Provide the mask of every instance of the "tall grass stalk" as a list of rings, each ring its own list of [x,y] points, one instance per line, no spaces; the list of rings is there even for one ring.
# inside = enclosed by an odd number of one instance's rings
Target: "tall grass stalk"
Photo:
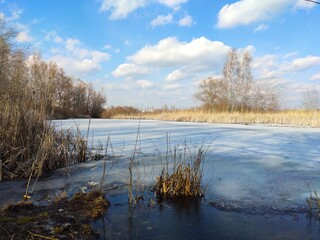
[[[184,152],[182,160],[177,157],[176,150],[178,148],[174,148],[174,152],[172,161],[172,170],[167,167],[163,167],[161,175],[156,177],[156,181],[155,186],[156,196],[158,200],[168,199],[189,198],[199,198],[204,196],[204,189],[202,185],[203,171],[203,167],[206,154],[207,150],[202,146],[195,148],[193,153],[185,144]],[[186,153],[188,149],[189,154]]]
[[[312,127],[320,127],[320,111],[287,110],[275,112],[246,112],[242,113],[238,112],[224,112],[204,111],[200,109],[191,109],[187,110],[180,110],[149,112],[134,115],[134,114],[127,115],[123,114],[113,115],[112,118],[117,119],[142,119],[159,120],[172,121],[195,122],[219,123],[224,124],[258,124],[281,125],[291,126]]]
[[[33,176],[42,176],[47,174],[52,170],[67,166],[73,163],[85,161],[87,148],[86,143],[82,138],[80,134],[76,135],[72,134],[71,130],[63,131],[57,131],[57,130],[44,111],[32,108],[32,104],[27,101],[29,93],[25,92],[21,100],[14,101],[1,95],[0,116],[0,159],[2,159],[2,180]],[[37,104],[41,104],[39,101]]]

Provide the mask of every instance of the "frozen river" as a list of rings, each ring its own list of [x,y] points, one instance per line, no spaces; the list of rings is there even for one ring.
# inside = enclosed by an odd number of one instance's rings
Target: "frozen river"
[[[306,183],[311,182],[315,188],[320,187],[320,129],[307,128],[276,127],[252,125],[231,125],[154,121],[142,121],[140,125],[138,146],[140,155],[144,165],[144,175],[141,180],[149,181],[153,180],[152,176],[159,173],[150,168],[158,164],[160,160],[157,156],[159,151],[164,155],[168,148],[168,141],[171,151],[177,144],[182,152],[186,144],[190,149],[192,146],[209,145],[206,157],[204,172],[204,182],[207,187],[206,200],[230,202],[243,207],[258,207],[284,209],[305,207],[309,192]],[[122,156],[131,157],[138,133],[139,121],[131,120],[92,120],[90,126],[89,140],[93,140],[96,146],[99,142],[105,147],[109,135],[115,156],[123,151]],[[88,128],[88,120],[65,120],[56,123],[65,129],[77,126],[85,136]],[[120,159],[113,169],[116,174],[127,175],[127,162]],[[102,171],[97,169],[99,175]]]
[[[306,199],[309,195],[307,183],[315,190],[320,191],[320,129],[314,128],[299,128],[252,125],[232,125],[197,123],[154,121],[144,120],[140,122],[135,120],[109,120],[95,119],[90,122],[89,145],[96,147],[103,145],[104,149],[101,154],[105,154],[105,147],[110,136],[108,155],[120,156],[112,159],[117,159],[117,163],[113,164],[111,160],[107,160],[108,175],[105,180],[105,187],[124,186],[128,181],[128,161],[133,152],[138,133],[137,149],[138,154],[136,158],[140,166],[138,175],[143,183],[152,184],[161,169],[161,161],[165,163],[165,156],[177,146],[182,156],[187,149],[192,153],[194,148],[203,145],[207,150],[204,168],[204,184],[207,188],[204,202],[213,210],[203,210],[203,204],[197,211],[204,211],[205,219],[200,227],[205,227],[213,215],[222,221],[229,219],[229,224],[234,224],[232,218],[242,222],[232,227],[231,231],[245,231],[242,238],[236,238],[230,233],[231,239],[246,239],[249,233],[244,230],[248,224],[270,224],[269,229],[284,224],[279,229],[279,238],[274,237],[272,230],[264,236],[268,239],[288,239],[280,237],[298,226],[302,226],[298,233],[292,230],[292,234],[289,239],[315,239],[320,236],[318,223],[313,223],[314,230],[306,225],[307,221],[301,219],[307,208]],[[69,167],[68,172],[64,169],[59,170],[50,177],[40,180],[35,187],[36,197],[41,198],[68,185],[75,190],[87,185],[91,181],[100,181],[103,167],[103,161],[95,161]],[[25,189],[24,181],[0,183],[0,203],[18,198]],[[57,129],[78,128],[86,138],[89,120],[83,119],[75,120],[64,120],[55,122]],[[117,198],[117,194],[121,194],[121,190],[110,192],[110,197],[117,201],[122,201]],[[216,236],[227,239],[229,235],[209,234],[207,236]],[[300,220],[286,219],[285,215],[300,217]],[[119,208],[109,209],[120,217]],[[216,210],[212,205],[218,209],[223,210],[224,214]],[[271,216],[271,220],[266,220],[264,216]],[[161,227],[161,221],[155,224]],[[248,221],[248,214],[253,216]],[[233,215],[238,211],[241,215]],[[216,211],[210,215],[210,211]]]

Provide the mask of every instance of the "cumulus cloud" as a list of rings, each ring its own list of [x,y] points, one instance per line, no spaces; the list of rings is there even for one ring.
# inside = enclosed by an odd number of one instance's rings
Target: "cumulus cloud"
[[[83,58],[85,59],[80,58],[78,59],[74,57],[63,56],[61,55],[57,55],[49,58],[49,60],[55,62],[61,67],[68,73],[75,76],[83,75],[97,71],[101,69],[101,67],[99,63],[92,60],[93,59],[87,58]]]
[[[295,53],[290,53],[282,56],[269,54],[254,59],[252,66],[254,71],[257,73],[259,78],[265,79],[278,78],[282,78],[286,77],[294,72],[294,78],[298,78],[300,73],[306,73],[306,71],[314,71],[320,64],[320,56],[309,56],[298,58],[291,58],[297,54]],[[308,79],[313,80],[317,80],[320,74],[314,74]],[[290,58],[290,60],[287,59]]]
[[[152,20],[150,24],[152,27],[156,27],[156,26],[169,24],[173,22],[173,15],[171,14],[167,14],[169,15],[160,15],[156,17],[156,18]]]
[[[151,81],[145,80],[138,80],[137,83],[138,86],[143,89],[148,89],[153,88],[155,84]]]
[[[17,42],[32,42],[33,38],[30,35],[29,31],[27,29],[26,31],[22,31],[17,34],[16,38]]]
[[[125,19],[128,15],[129,14],[133,12],[137,9],[146,5],[145,0],[103,0],[99,10],[103,12],[107,11],[111,11],[110,19],[114,20],[117,19]]]
[[[320,57],[318,56],[310,56],[310,55],[303,58],[297,58],[295,59],[291,62],[283,66],[283,69],[287,71],[299,71],[303,70],[316,66],[320,65]]]
[[[175,70],[168,74],[166,78],[167,81],[175,81],[182,80],[183,78],[183,73],[181,69],[177,69],[179,70]]]
[[[292,9],[305,8],[309,9],[316,5],[307,2],[303,0],[270,0],[266,1],[246,0],[241,0],[231,4],[227,4],[219,11],[217,27],[220,28],[232,28],[241,25],[247,25],[251,23],[271,19],[287,9]]]
[[[218,21],[217,28],[230,28],[235,27],[239,25],[247,25],[251,23],[263,20],[267,20],[273,17],[277,14],[284,10],[284,9],[292,4],[292,0],[270,0],[266,1],[246,0],[242,0],[231,4],[226,4],[220,11],[218,15]]]
[[[133,55],[128,57],[127,60],[136,64],[142,65],[146,65],[154,67],[167,67],[182,66],[190,64],[203,65],[213,67],[215,64],[220,63],[230,49],[230,47],[225,45],[221,42],[215,41],[211,41],[204,37],[194,39],[190,42],[179,42],[176,38],[171,37],[160,40],[156,45],[152,46],[148,45],[143,48]]]
[[[193,24],[193,20],[192,16],[188,15],[185,15],[184,17],[179,20],[178,25],[181,26],[191,26]]]
[[[33,38],[30,33],[29,27],[27,25],[19,24],[21,23],[16,23],[13,25],[17,28],[16,29],[18,32],[16,37],[16,41],[19,42],[32,42],[33,40]]]
[[[135,64],[126,63],[118,66],[112,73],[112,75],[118,78],[123,77],[127,79],[131,79],[138,76],[141,76],[150,72],[150,69],[147,67],[140,66]]]
[[[179,69],[174,70],[170,72],[167,76],[165,80],[171,82],[179,81],[187,79],[191,79],[195,77],[200,77],[200,76],[208,74],[207,71],[214,70],[216,71],[214,72],[218,72],[222,66],[223,59],[221,59],[221,63],[219,65],[215,66],[210,66],[198,64],[193,64],[191,63]],[[207,76],[203,76],[204,79]]]
[[[53,31],[46,34],[45,38],[47,41],[51,41],[55,43],[59,43],[59,45],[51,51],[55,54],[47,59],[50,61],[54,61],[61,67],[69,74],[76,76],[82,76],[99,71],[102,63],[108,61],[110,57],[110,54],[101,51],[93,50],[87,48],[77,39],[69,38],[65,40],[60,37]]]

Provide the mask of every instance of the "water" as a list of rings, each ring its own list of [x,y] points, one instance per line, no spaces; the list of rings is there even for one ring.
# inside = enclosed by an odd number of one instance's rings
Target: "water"
[[[311,182],[315,189],[320,188],[320,129],[264,126],[254,125],[235,125],[150,121],[141,121],[129,120],[92,120],[90,125],[89,140],[91,146],[105,145],[110,135],[112,148],[108,148],[108,155],[117,156],[107,161],[108,175],[104,183],[104,189],[117,188],[106,192],[112,204],[104,218],[96,223],[96,227],[103,233],[101,238],[112,239],[319,239],[319,224],[317,220],[307,218],[306,198],[310,195],[306,183]],[[139,167],[134,170],[134,180],[140,179],[145,185],[152,184],[164,165],[166,154],[176,146],[182,158],[186,152],[193,154],[194,149],[202,145],[208,150],[204,167],[204,183],[207,188],[205,201],[195,203],[167,203],[160,207],[138,207],[133,212],[127,204],[125,185],[128,181],[128,169],[129,159],[133,152],[138,135],[136,162]],[[32,198],[40,204],[47,202],[62,190],[67,189],[70,195],[84,186],[90,188],[88,182],[94,181],[99,182],[102,174],[103,161],[80,164],[56,171],[52,176],[38,181]],[[0,204],[20,199],[25,190],[25,180],[0,183]],[[87,137],[88,119],[55,121],[57,128],[79,128],[84,136]],[[106,154],[104,149],[101,153]]]
[[[266,216],[220,211],[210,206],[206,202],[176,203],[168,204],[164,206],[152,208],[137,208],[133,211],[125,205],[110,208],[108,214],[97,223],[96,227],[102,230],[101,239],[240,239],[246,240],[251,239],[319,239],[320,235],[318,221],[311,221],[301,214],[295,218],[287,215],[266,217]]]

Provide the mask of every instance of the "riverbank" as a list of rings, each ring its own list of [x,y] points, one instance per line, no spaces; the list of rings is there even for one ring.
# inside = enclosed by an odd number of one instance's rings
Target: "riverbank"
[[[273,125],[316,128],[320,127],[320,111],[301,111],[297,110],[273,112],[248,112],[244,113],[234,112],[231,113],[227,112],[212,112],[197,110],[174,110],[170,111],[159,111],[151,112],[153,111],[131,114],[116,114],[109,117],[113,119],[133,119],[156,120],[172,121],[191,122],[204,122],[208,123],[231,124],[258,124]]]

